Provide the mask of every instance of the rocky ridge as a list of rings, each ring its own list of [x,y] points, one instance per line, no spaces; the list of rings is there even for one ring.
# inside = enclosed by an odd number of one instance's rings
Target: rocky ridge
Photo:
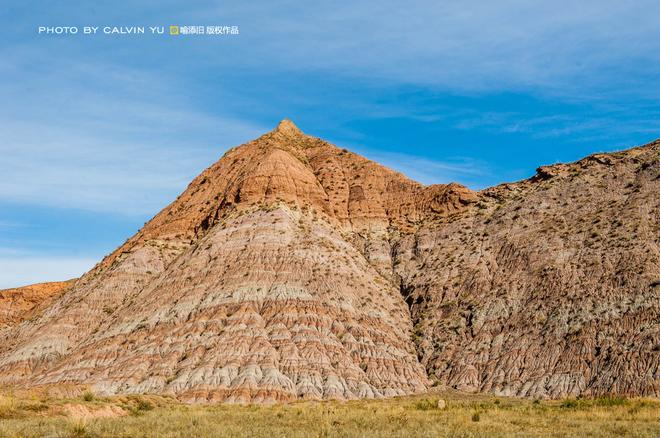
[[[659,396],[660,392],[660,149],[660,141],[613,154],[594,154],[575,163],[541,167],[533,178],[514,184],[506,184],[481,192],[474,207],[454,217],[427,224],[400,241],[396,258],[402,291],[411,308],[420,359],[434,382],[463,390],[532,397],[558,397],[607,394]]]

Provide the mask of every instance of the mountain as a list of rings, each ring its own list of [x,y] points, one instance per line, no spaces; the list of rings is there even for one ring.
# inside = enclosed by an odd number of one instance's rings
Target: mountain
[[[15,386],[70,384],[90,385],[100,394],[153,392],[171,394],[187,401],[269,402],[302,399],[346,399],[400,395],[425,391],[432,385],[533,397],[554,397],[582,394],[660,395],[658,197],[660,166],[658,142],[623,152],[590,156],[576,163],[542,167],[532,179],[475,192],[457,184],[424,186],[398,173],[300,131],[291,121],[283,120],[275,130],[230,151],[191,182],[187,189],[129,240],[27,320],[0,331],[0,384]]]
[[[434,380],[458,389],[530,397],[554,397],[608,394],[660,396],[660,141],[623,152],[593,155],[575,163],[541,167],[532,179],[515,184],[506,184],[480,192],[479,203],[457,215],[426,224],[397,242],[395,259],[401,279],[401,291],[411,309],[420,360]]]

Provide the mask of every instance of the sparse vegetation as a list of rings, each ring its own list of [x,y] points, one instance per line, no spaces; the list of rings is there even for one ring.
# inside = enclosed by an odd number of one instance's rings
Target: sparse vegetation
[[[210,437],[239,436],[262,437],[353,436],[370,437],[409,436],[449,437],[564,436],[620,436],[653,437],[660,433],[660,401],[651,399],[628,399],[613,397],[556,401],[526,400],[443,392],[440,404],[438,394],[380,400],[364,400],[345,402],[303,402],[267,406],[218,404],[210,405],[186,405],[165,397],[151,396],[121,396],[95,399],[87,405],[91,412],[115,412],[114,416],[104,417],[91,415],[80,419],[64,408],[81,401],[72,399],[54,399],[42,395],[0,396],[0,437],[39,437],[43,436],[72,437],[176,437],[183,436]]]
[[[70,437],[78,437],[82,438],[88,436],[86,423],[83,419],[79,419],[72,422],[70,428]]]

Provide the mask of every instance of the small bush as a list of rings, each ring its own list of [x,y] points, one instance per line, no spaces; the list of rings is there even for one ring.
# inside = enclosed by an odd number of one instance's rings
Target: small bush
[[[139,411],[148,411],[153,409],[154,407],[152,403],[147,400],[139,399],[141,400],[138,400],[136,409]]]
[[[576,408],[579,406],[579,402],[577,400],[573,399],[567,399],[563,401],[562,402],[560,405],[561,408],[570,409]]]
[[[89,402],[93,401],[95,397],[94,393],[90,391],[86,391],[82,396],[83,400]]]
[[[77,420],[71,424],[71,437],[84,437],[88,436],[86,423],[82,420]]]
[[[471,420],[474,422],[479,422],[480,420],[480,413],[478,412],[474,412],[471,418]]]
[[[417,410],[425,411],[429,410],[436,409],[438,405],[438,402],[433,400],[425,399],[421,399],[423,400],[419,400],[414,403],[414,408]]]
[[[142,415],[146,412],[155,409],[156,407],[152,402],[139,396],[131,396],[128,401],[124,403],[121,407],[124,409],[129,411],[131,415],[137,417]]]

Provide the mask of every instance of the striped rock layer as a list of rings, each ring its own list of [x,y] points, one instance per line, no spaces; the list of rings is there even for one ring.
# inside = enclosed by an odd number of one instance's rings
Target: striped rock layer
[[[124,244],[77,281],[26,316],[12,314],[12,321],[0,330],[0,385],[25,386],[68,384],[90,385],[99,394],[142,393],[172,394],[186,401],[274,402],[301,399],[347,399],[401,395],[425,391],[432,384],[472,391],[539,397],[610,393],[659,396],[659,362],[658,143],[614,154],[594,155],[576,163],[540,168],[535,178],[474,193],[459,184],[424,186],[364,158],[306,134],[285,119],[274,131],[230,151],[196,178],[181,195]]]

